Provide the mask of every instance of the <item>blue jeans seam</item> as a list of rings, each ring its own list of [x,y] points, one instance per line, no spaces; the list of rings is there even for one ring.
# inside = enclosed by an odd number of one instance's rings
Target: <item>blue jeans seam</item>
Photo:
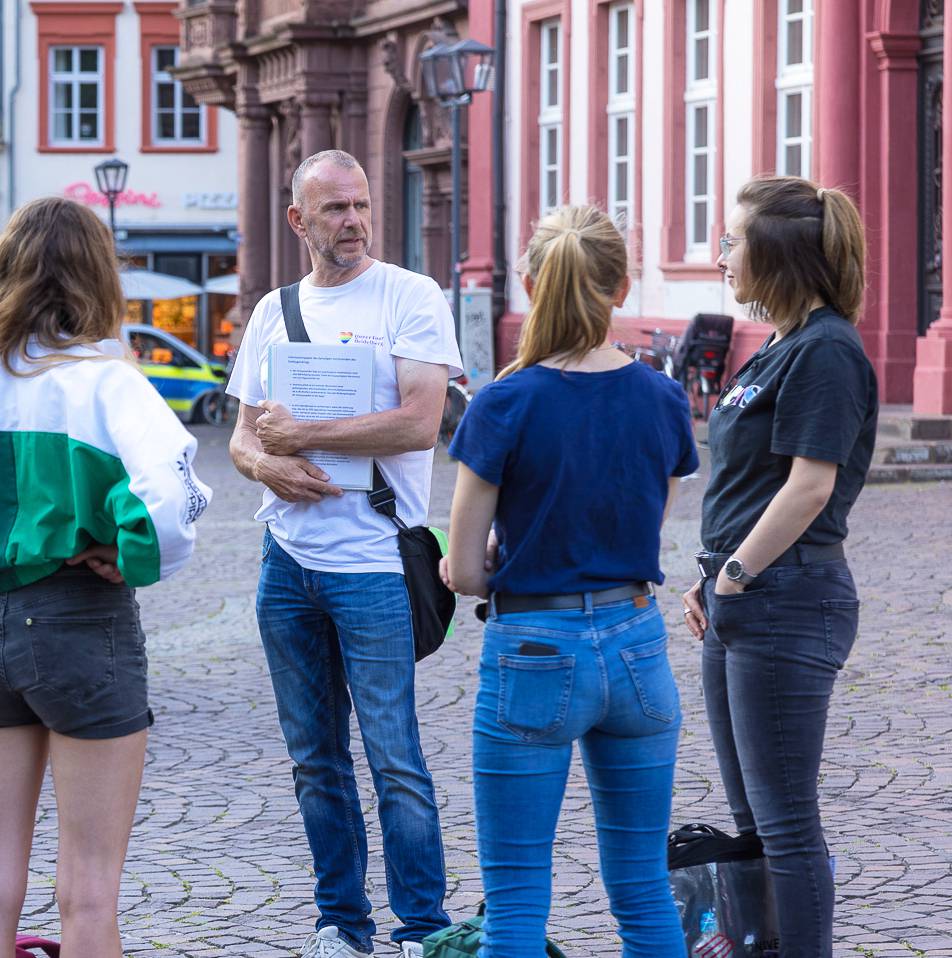
[[[365,877],[360,858],[360,848],[350,803],[345,801],[344,806],[353,852],[355,870],[361,875],[362,885]],[[334,765],[339,788],[342,795],[347,795],[347,784],[340,758],[341,750],[340,731],[335,720],[334,753]],[[321,652],[325,674],[330,675],[332,665],[330,651],[327,643],[323,643]],[[337,700],[333,682],[329,682],[330,714],[336,717],[336,710]],[[360,950],[365,946],[366,942],[362,940],[358,943]],[[307,581],[305,576],[304,585],[307,590]]]
[[[604,722],[610,712],[610,700],[611,696],[610,689],[610,682],[608,676],[607,667],[597,633],[593,638],[593,644],[596,660],[598,665],[602,692],[602,708],[599,714],[597,721],[593,723],[593,727],[598,727]]]

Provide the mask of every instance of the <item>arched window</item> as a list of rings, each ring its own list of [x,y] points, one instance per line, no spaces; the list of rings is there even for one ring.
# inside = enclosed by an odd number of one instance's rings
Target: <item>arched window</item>
[[[423,225],[423,171],[407,154],[420,149],[422,145],[422,131],[419,107],[414,102],[408,107],[404,124],[403,139],[403,228],[402,265],[406,268],[420,273],[424,272],[423,243],[422,229]]]

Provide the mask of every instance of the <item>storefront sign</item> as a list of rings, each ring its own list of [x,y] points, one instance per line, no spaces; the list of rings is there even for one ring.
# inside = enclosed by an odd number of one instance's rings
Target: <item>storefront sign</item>
[[[188,193],[184,195],[184,204],[185,208],[208,210],[235,210],[238,206],[238,194],[234,192],[205,192],[201,193]]]
[[[65,197],[88,206],[97,206],[108,207],[109,202],[106,196],[88,183],[84,182],[76,182],[66,187],[62,193]],[[143,193],[128,189],[117,195],[115,203],[116,207],[137,205],[152,208],[158,208],[162,205],[156,193]]]

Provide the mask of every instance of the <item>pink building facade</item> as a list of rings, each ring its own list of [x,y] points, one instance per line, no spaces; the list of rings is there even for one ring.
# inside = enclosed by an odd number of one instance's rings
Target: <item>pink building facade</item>
[[[942,98],[943,62],[952,37],[942,0],[507,0],[505,39],[504,262],[493,252],[493,96],[478,95],[466,113],[463,286],[491,287],[493,271],[507,273],[505,295],[495,301],[497,363],[511,355],[528,305],[514,269],[536,218],[563,202],[598,202],[612,213],[628,238],[633,291],[614,319],[618,338],[634,342],[655,326],[676,333],[699,311],[735,314],[734,366],[762,342],[766,332],[737,308],[714,266],[719,236],[739,185],[758,172],[791,173],[845,189],[857,200],[869,232],[869,287],[861,330],[887,403],[910,404],[923,414],[952,414],[952,269],[943,272],[942,237],[952,234],[952,191],[942,191],[942,170],[952,166],[952,98]],[[297,242],[283,224],[290,174],[300,157],[332,145],[351,150],[365,163],[375,198],[375,253],[449,282],[449,125],[446,113],[423,93],[418,56],[433,41],[466,35],[495,46],[497,0],[432,0],[191,0],[179,10],[185,42],[179,77],[198,100],[236,111],[239,122],[239,229],[243,312],[265,291],[300,274],[306,264]]]
[[[942,272],[942,238],[952,227],[952,193],[942,194],[942,169],[952,169],[952,123],[942,98],[942,65],[952,29],[938,0],[635,0],[530,0],[510,4],[510,87],[510,102],[522,105],[509,161],[510,259],[514,260],[539,213],[559,202],[598,202],[625,222],[635,283],[632,296],[615,318],[618,338],[637,340],[653,326],[677,333],[697,311],[735,314],[734,366],[766,338],[763,328],[747,320],[725,292],[713,264],[724,222],[738,187],[753,174],[775,172],[807,176],[823,185],[843,187],[857,200],[868,229],[869,287],[861,330],[880,382],[882,399],[927,414],[952,414],[952,269]],[[510,355],[527,303],[512,281],[508,309],[499,326],[498,353]],[[476,214],[470,230],[487,229]]]

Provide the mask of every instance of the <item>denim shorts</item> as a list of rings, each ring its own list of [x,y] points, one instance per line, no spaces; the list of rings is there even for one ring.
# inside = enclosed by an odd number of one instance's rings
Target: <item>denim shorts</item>
[[[0,595],[0,728],[40,724],[57,733],[83,739],[117,738],[142,730],[154,722],[148,705],[145,637],[140,626],[138,605],[131,587],[106,582],[87,567],[66,567],[30,585]]]

